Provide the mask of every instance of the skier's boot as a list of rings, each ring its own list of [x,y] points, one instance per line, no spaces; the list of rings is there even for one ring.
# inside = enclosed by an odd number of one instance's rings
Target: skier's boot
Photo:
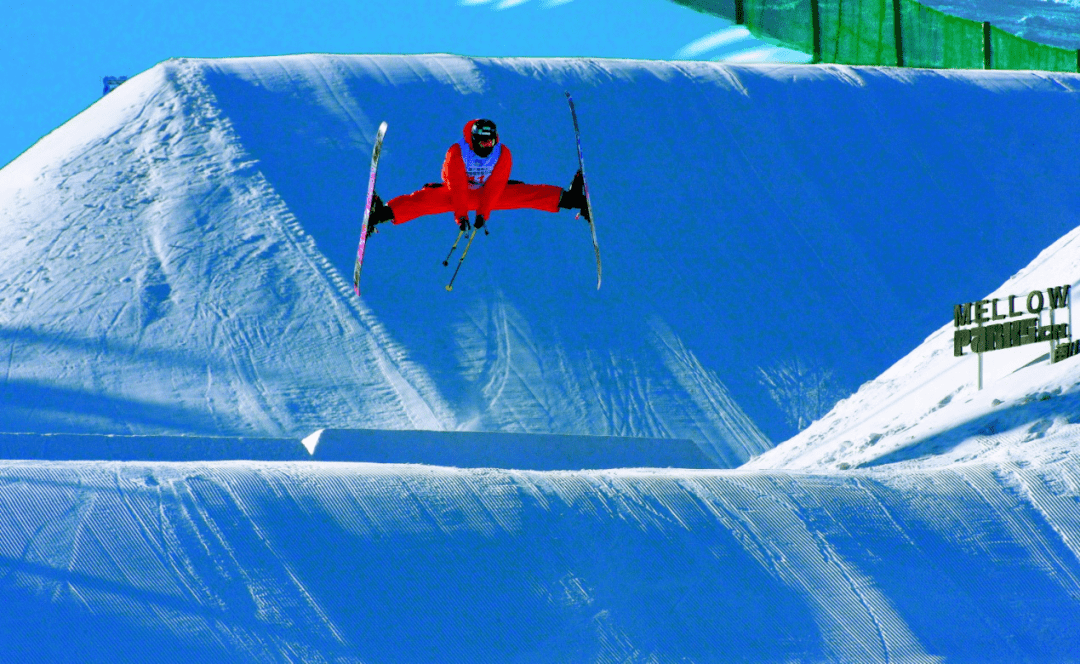
[[[368,235],[377,232],[376,225],[394,220],[393,212],[390,206],[386,205],[376,193],[373,196],[372,206],[369,214]]]
[[[476,214],[474,224],[473,224],[476,229],[480,229],[484,227],[486,220],[484,216],[480,214]]]
[[[588,210],[587,201],[584,190],[584,180],[582,171],[580,169],[575,175],[570,188],[562,192],[559,202],[559,208],[564,209],[577,209],[586,220],[590,220]]]
[[[471,226],[469,218],[466,214],[457,220],[459,228],[462,232],[466,232],[470,230]]]

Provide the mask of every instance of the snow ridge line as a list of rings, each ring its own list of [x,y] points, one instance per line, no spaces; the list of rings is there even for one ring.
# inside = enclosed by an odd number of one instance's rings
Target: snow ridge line
[[[395,394],[403,413],[414,428],[443,430],[455,428],[453,413],[423,369],[409,362],[404,351],[390,337],[385,328],[354,295],[350,280],[345,279],[319,250],[314,240],[261,173],[256,173],[252,178],[251,189],[255,196],[272,200],[267,218],[336,297],[329,298],[338,314],[354,320],[365,329],[370,338],[366,346],[375,357],[376,365]],[[222,115],[213,92],[205,82],[202,63],[183,59],[165,63],[175,74],[171,79],[194,106],[203,119],[214,128],[229,148],[226,158],[233,163],[252,164],[228,118]]]

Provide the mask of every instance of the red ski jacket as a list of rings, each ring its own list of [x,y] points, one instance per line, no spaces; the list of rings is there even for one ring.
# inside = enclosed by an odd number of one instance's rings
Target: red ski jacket
[[[477,214],[489,218],[493,206],[502,194],[508,181],[512,166],[512,157],[509,149],[500,142],[496,142],[495,151],[487,158],[481,158],[471,150],[471,138],[472,128],[476,120],[470,120],[463,128],[463,141],[452,145],[447,151],[442,170],[442,179],[450,191],[455,219],[469,214],[469,189],[476,189],[478,204],[476,208]],[[470,169],[474,175],[470,179]],[[465,162],[469,161],[469,169]]]

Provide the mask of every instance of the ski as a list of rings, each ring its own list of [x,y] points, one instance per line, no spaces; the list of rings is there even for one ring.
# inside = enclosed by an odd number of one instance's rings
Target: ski
[[[574,102],[568,90],[565,94],[568,101],[574,125],[579,163],[579,168],[582,174],[586,204],[585,218],[589,224],[596,258],[597,276],[597,290],[601,284],[601,260],[593,214],[593,210],[589,196],[588,186],[585,178],[584,163],[581,142],[581,137],[578,119]]]
[[[381,122],[375,140],[373,148],[367,192],[360,237],[354,271],[354,291],[358,297],[360,294],[360,277],[368,233],[368,225],[375,188],[376,176],[383,140],[388,126],[386,122]]]

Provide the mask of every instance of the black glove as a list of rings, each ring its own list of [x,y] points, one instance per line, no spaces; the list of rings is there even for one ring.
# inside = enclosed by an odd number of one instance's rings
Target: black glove
[[[484,216],[478,213],[475,218],[474,227],[477,229],[483,228],[486,222],[486,220]]]
[[[467,215],[466,215],[459,218],[458,221],[459,229],[463,232],[467,232],[470,228],[470,223],[469,219]]]

